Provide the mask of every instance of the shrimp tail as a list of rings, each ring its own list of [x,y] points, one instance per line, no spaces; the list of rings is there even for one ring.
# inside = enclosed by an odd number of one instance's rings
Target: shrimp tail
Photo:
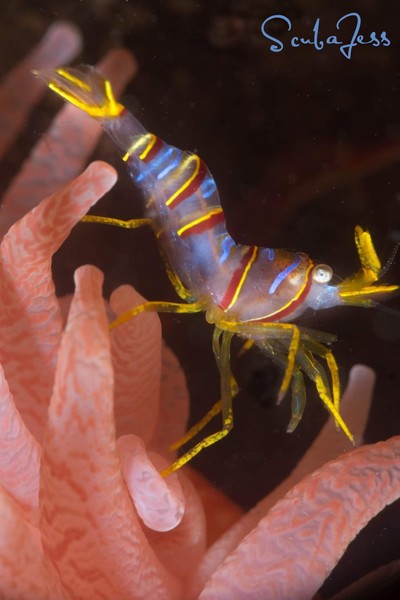
[[[115,100],[110,82],[104,78],[95,68],[87,65],[81,65],[74,68],[66,67],[33,71],[33,74],[43,81],[48,87],[59,95],[65,100],[82,110],[95,119],[101,120],[117,118],[125,108]]]

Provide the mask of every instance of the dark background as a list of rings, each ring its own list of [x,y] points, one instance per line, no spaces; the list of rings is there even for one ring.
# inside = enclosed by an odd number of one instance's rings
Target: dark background
[[[152,131],[175,146],[200,153],[216,179],[230,232],[238,242],[298,249],[331,266],[343,278],[358,269],[353,234],[356,223],[370,230],[383,263],[388,259],[400,232],[400,4],[394,1],[339,2],[243,0],[199,2],[192,0],[148,1],[144,0],[4,1],[0,23],[1,71],[2,75],[38,41],[48,26],[58,19],[69,19],[81,28],[86,46],[77,62],[96,63],[110,47],[127,46],[137,57],[140,71],[122,100]],[[317,434],[327,416],[310,385],[305,417],[293,435],[284,434],[291,410],[287,399],[278,409],[274,403],[281,376],[262,356],[252,353],[233,363],[242,391],[235,405],[235,429],[223,442],[200,455],[193,464],[246,509],[250,507],[285,478]],[[303,320],[304,325],[338,334],[339,340],[334,348],[344,384],[351,365],[361,362],[373,366],[378,375],[375,397],[365,439],[370,443],[399,433],[400,315],[386,311],[348,308],[326,311]],[[106,271],[106,294],[120,284],[130,282],[149,299],[175,299],[150,232],[128,232],[80,224],[56,257],[54,267],[60,294],[72,292],[72,273],[79,264],[91,262]],[[163,316],[163,331],[169,345],[177,352],[185,371],[191,395],[193,422],[203,415],[218,396],[218,378],[211,350],[211,329],[201,316]],[[400,506],[398,502],[375,519],[357,538],[323,589],[326,597],[374,568],[400,557]],[[335,34],[337,19],[354,10],[362,16],[361,34],[386,30],[391,47],[357,46],[348,61],[334,45],[317,52],[310,44],[298,49],[288,46],[291,34],[311,37],[315,19],[320,16],[320,38]],[[112,162],[122,175],[116,187],[100,204],[101,213],[128,219],[140,215],[140,202],[112,144],[104,138],[94,156]],[[0,177],[3,189],[60,106],[59,100],[48,95],[6,158]],[[292,19],[292,34],[281,25],[271,28],[285,43],[285,50],[274,55],[259,28],[265,17],[280,13]],[[389,283],[400,282],[400,256],[384,279]],[[350,25],[340,31],[346,40],[352,35]],[[384,303],[398,311],[399,298]],[[343,435],[343,449],[349,449]]]

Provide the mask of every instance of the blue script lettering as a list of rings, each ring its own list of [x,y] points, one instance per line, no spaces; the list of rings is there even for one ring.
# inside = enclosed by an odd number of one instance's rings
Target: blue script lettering
[[[342,43],[343,42],[339,41],[335,35],[334,35],[327,37],[326,43],[329,45],[341,45]]]
[[[355,20],[354,27],[350,41],[341,40],[337,35],[330,35],[324,40],[320,34],[320,18],[316,19],[313,29],[313,36],[307,37],[299,37],[295,35],[290,38],[290,45],[294,48],[298,48],[303,45],[311,45],[317,50],[322,50],[325,45],[334,45],[339,46],[339,50],[346,59],[351,60],[353,49],[358,45],[371,45],[375,47],[381,46],[389,46],[391,42],[385,30],[378,34],[373,30],[368,37],[360,33],[361,29],[361,17],[359,13],[351,12],[341,17],[336,24],[336,29],[340,31],[342,24],[346,21],[350,21],[354,18]],[[284,41],[272,35],[267,32],[267,25],[273,21],[280,20],[286,24],[288,31],[292,31],[292,23],[290,19],[284,15],[278,14],[271,16],[264,20],[261,26],[262,35],[271,42],[269,46],[269,50],[276,53],[281,52],[285,47]]]
[[[319,33],[319,29],[320,19],[318,18],[315,23],[313,29],[314,34],[313,38],[302,38],[304,37],[299,38],[296,36],[292,36],[291,43],[292,47],[299,47],[300,45],[304,45],[308,44],[314,46],[316,50],[321,50],[324,46],[324,42],[318,39]]]
[[[284,44],[279,39],[272,36],[266,32],[266,26],[269,22],[273,20],[280,19],[284,20],[288,26],[288,31],[291,31],[292,25],[290,19],[283,15],[273,15],[264,20],[261,26],[261,31],[264,36],[265,37],[275,43],[270,45],[270,50],[273,52],[279,52],[284,49]]]
[[[341,45],[340,50],[344,56],[350,60],[353,48],[357,45],[357,39],[361,26],[361,16],[357,13],[348,13],[339,19],[335,27],[339,30],[341,25],[344,21],[350,17],[356,17],[356,26],[353,33],[352,38],[349,44]]]

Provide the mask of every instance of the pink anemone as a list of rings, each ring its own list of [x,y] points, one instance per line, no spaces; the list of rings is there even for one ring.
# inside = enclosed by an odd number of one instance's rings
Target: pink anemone
[[[338,456],[333,423],[328,423],[306,456],[282,487],[246,515],[189,469],[184,469],[163,481],[158,471],[170,460],[165,448],[183,433],[188,411],[187,390],[178,364],[171,352],[162,346],[158,315],[145,314],[109,334],[108,313],[118,314],[142,299],[129,285],[115,290],[108,306],[102,298],[102,273],[93,266],[81,266],[75,273],[75,290],[64,325],[63,304],[56,296],[51,271],[51,257],[89,208],[115,183],[116,175],[112,167],[99,161],[91,164],[81,175],[77,176],[99,133],[90,121],[71,108],[64,108],[50,132],[44,137],[6,193],[3,215],[7,224],[20,217],[3,238],[0,255],[0,598],[33,600],[82,599],[197,598],[312,599],[349,544],[371,518],[400,496],[400,436]],[[343,412],[358,436],[362,436],[374,379],[369,369],[355,368],[343,401]],[[56,25],[38,49],[42,61],[60,35],[72,58],[79,44],[78,34],[66,25]],[[135,69],[129,54],[120,51],[114,75],[121,88]],[[65,146],[69,129],[83,141],[68,158]],[[11,73],[0,100],[21,82]],[[105,71],[115,59],[115,52],[102,63]],[[20,114],[10,140],[24,121]],[[211,545],[207,526],[217,540]]]

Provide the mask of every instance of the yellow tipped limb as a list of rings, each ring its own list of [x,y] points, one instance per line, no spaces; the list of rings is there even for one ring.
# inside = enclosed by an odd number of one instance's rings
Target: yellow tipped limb
[[[185,435],[175,442],[168,447],[169,451],[175,451],[179,449],[196,436],[200,431],[204,429],[209,422],[217,415],[222,411],[222,400],[218,400],[205,415],[194,425],[187,431]],[[238,393],[239,389],[236,381],[232,375],[231,378],[231,396],[233,400]]]
[[[151,225],[151,220],[143,218],[141,219],[136,219],[124,220],[120,219],[101,216],[93,215],[87,215],[81,218],[81,222],[88,223],[97,223],[115,226],[120,228],[135,229],[144,226]]]
[[[119,315],[113,322],[109,324],[109,331],[129,321],[138,315],[144,312],[156,312],[179,313],[195,313],[203,311],[204,307],[201,303],[183,304],[184,303],[150,301],[139,305]]]
[[[279,390],[277,403],[279,404],[282,400],[286,393],[291,381],[295,365],[296,357],[299,348],[300,338],[300,332],[299,328],[295,325],[291,324],[279,323],[283,327],[287,326],[292,331],[292,336],[289,348],[287,360],[287,364],[282,382]]]
[[[187,431],[185,435],[175,442],[169,446],[169,451],[173,452],[179,449],[189,441],[195,437],[201,430],[205,428],[208,423],[217,415],[221,412],[222,408],[222,403],[219,399],[212,407],[205,416],[201,419],[192,427]]]
[[[101,119],[108,119],[118,117],[125,108],[115,100],[110,82],[101,76],[94,68],[83,65],[75,68],[62,68],[39,71],[33,71],[33,73],[47,84],[50,89],[67,101],[94,118]]]
[[[339,411],[340,401],[340,383],[337,363],[332,352],[328,351],[326,354],[325,359],[328,366],[331,377],[332,384],[332,388],[333,402],[335,407],[337,411]]]
[[[218,401],[205,418],[206,420],[209,415],[215,416],[221,408],[222,416],[222,428],[203,439],[169,466],[160,472],[164,478],[180,468],[205,448],[210,446],[224,438],[233,427],[232,394],[236,390],[231,387],[234,381],[230,368],[230,346],[233,333],[224,331],[222,334],[222,338],[218,363],[221,375],[221,405]],[[199,423],[203,426],[203,420]]]
[[[342,300],[351,304],[356,304],[367,305],[371,303],[371,296],[380,295],[390,293],[399,289],[399,285],[373,285],[379,278],[381,271],[381,264],[374,247],[370,233],[364,230],[360,226],[356,226],[355,231],[355,242],[361,265],[361,269],[353,275],[345,279],[338,287],[339,295]]]
[[[337,409],[332,401],[321,377],[318,373],[315,377],[315,384],[320,398],[327,409],[331,414],[334,417],[336,425],[340,427],[348,438],[354,446],[355,442],[354,437],[351,433]]]
[[[249,339],[245,341],[238,353],[237,356],[240,357],[244,354],[254,346],[254,340],[250,339]]]

